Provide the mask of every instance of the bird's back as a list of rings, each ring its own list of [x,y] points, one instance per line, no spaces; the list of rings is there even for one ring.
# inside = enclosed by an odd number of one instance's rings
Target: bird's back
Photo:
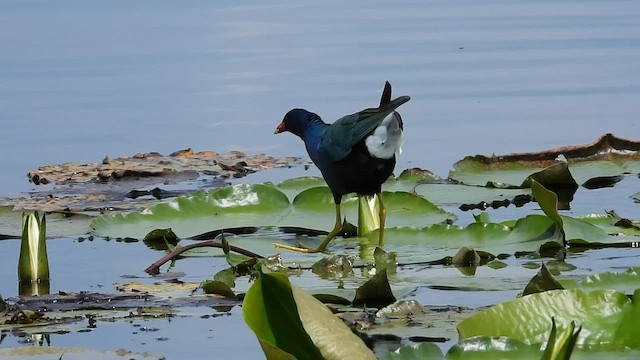
[[[402,121],[395,109],[409,100],[407,95],[390,101],[391,89],[387,82],[378,108],[369,108],[355,114],[345,116],[326,128],[325,134],[318,148],[319,156],[314,161],[319,168],[332,191],[335,199],[338,203],[341,196],[350,193],[356,193],[360,195],[372,195],[380,192],[382,183],[387,180],[392,173],[396,162],[395,154],[400,146]]]

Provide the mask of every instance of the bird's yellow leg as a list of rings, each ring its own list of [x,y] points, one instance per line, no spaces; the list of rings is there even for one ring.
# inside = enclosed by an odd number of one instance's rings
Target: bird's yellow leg
[[[316,249],[312,249],[305,247],[300,244],[299,243],[300,247],[296,247],[292,246],[275,243],[276,248],[279,248],[298,252],[307,253],[311,253],[324,252],[326,249],[330,241],[341,231],[342,227],[342,222],[340,209],[340,205],[336,203],[336,221],[333,229]]]
[[[387,212],[382,200],[381,195],[382,194],[377,194],[378,201],[379,205],[379,216],[380,220],[379,235],[379,243],[378,245],[381,249],[383,246],[383,240],[385,227],[386,215]]]

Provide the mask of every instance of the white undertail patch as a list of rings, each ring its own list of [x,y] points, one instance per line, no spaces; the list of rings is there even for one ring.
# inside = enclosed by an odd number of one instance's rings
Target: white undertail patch
[[[390,113],[373,132],[373,133],[366,138],[365,143],[370,154],[375,157],[382,159],[390,159],[395,155],[399,155],[402,151],[402,129],[400,129],[398,117],[399,115],[395,112]]]

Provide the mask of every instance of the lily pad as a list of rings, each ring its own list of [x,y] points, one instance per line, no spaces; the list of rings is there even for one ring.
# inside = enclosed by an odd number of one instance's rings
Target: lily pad
[[[462,340],[476,336],[507,336],[528,344],[541,343],[548,338],[551,327],[551,317],[555,319],[560,328],[564,328],[572,321],[583,328],[578,340],[578,345],[596,349],[605,349],[610,348],[619,349],[640,347],[640,329],[637,325],[637,317],[640,313],[640,301],[631,301],[625,294],[611,290],[599,290],[588,293],[575,290],[554,290],[530,295],[497,305],[474,315],[461,322],[457,327]]]
[[[568,146],[535,153],[523,153],[489,157],[480,155],[466,157],[453,165],[454,170],[449,173],[450,178],[466,184],[483,186],[489,183],[502,183],[517,187],[521,185],[528,176],[561,162],[558,157],[563,156],[567,159],[570,172],[580,185],[592,178],[607,176],[611,177],[631,173],[638,173],[640,166],[640,142],[617,138],[607,133],[590,145]]]
[[[640,289],[640,267],[634,267],[620,273],[608,272],[590,275],[581,281],[572,280],[560,280],[560,283],[566,288],[578,288],[586,291],[598,289],[613,289],[628,294],[632,294],[638,289]]]
[[[139,213],[107,215],[96,218],[91,224],[92,232],[103,236],[140,238],[153,229],[170,227],[180,238],[190,237],[207,231],[244,226],[266,227],[271,226],[299,227],[322,230],[332,228],[335,221],[335,207],[331,193],[327,187],[316,187],[305,190],[296,196],[292,203],[283,192],[271,186],[258,185],[235,185],[207,192],[201,191],[189,197],[180,197],[168,203],[153,206]],[[395,226],[409,224],[431,224],[453,219],[454,215],[448,213],[422,198],[413,194],[402,192],[389,193],[384,191],[382,196],[387,208],[387,226]],[[348,197],[343,200],[342,213],[348,218],[357,219],[357,197]]]
[[[92,220],[91,227],[93,232],[103,236],[140,238],[153,229],[170,227],[178,237],[185,238],[212,230],[245,226],[267,226],[275,224],[289,212],[289,201],[285,194],[272,187],[264,185],[247,185],[241,184],[205,192],[201,191],[189,197],[180,197],[168,203],[155,205],[139,213],[105,215]]]
[[[447,359],[487,359],[485,360],[496,359],[540,359],[542,353],[539,345],[530,345],[525,343],[508,337],[502,336],[488,337],[490,336],[475,336],[461,341],[453,346],[447,353]]]
[[[620,218],[616,219],[612,218],[611,214],[591,214],[584,216],[578,218],[578,219],[592,224],[598,227],[604,231],[611,235],[618,235],[622,234],[629,235],[640,235],[640,228],[634,226],[625,226]],[[634,225],[631,220],[631,225]]]
[[[441,360],[445,359],[440,348],[436,344],[428,342],[422,343],[415,346],[403,346],[397,349],[396,351],[385,354],[380,360],[412,360],[416,359],[433,360]]]

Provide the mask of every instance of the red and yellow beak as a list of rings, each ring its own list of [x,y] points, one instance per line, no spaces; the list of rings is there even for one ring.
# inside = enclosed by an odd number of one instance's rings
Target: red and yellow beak
[[[286,131],[286,129],[284,121],[284,119],[276,128],[274,132],[274,134],[278,134]]]

